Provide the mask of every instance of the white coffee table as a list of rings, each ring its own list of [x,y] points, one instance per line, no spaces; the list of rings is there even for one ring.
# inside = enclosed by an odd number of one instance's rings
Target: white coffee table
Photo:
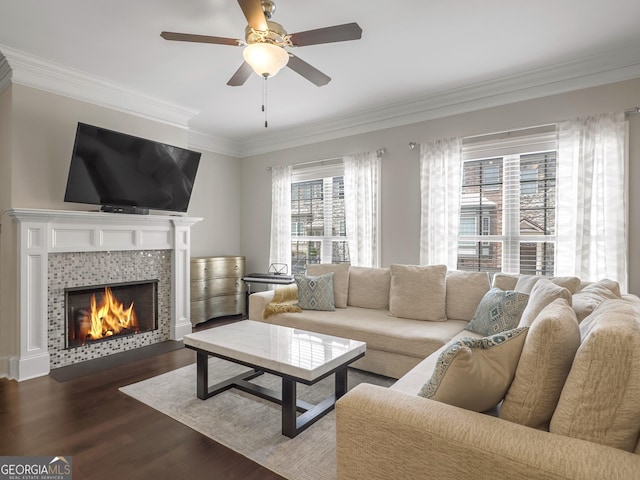
[[[335,403],[347,390],[347,366],[365,355],[366,343],[354,340],[260,322],[246,320],[183,336],[184,344],[197,352],[197,397],[203,400],[234,387],[282,405],[282,434],[293,438],[334,408]],[[335,373],[335,393],[315,406],[297,399],[296,382],[311,385]],[[213,385],[208,385],[208,359],[210,355],[249,367],[254,370]],[[248,381],[266,372],[282,378],[282,392],[265,388]],[[304,412],[297,417],[296,411]]]

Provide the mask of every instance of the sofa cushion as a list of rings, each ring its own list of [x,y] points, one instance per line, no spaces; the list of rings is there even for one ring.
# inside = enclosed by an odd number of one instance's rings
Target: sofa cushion
[[[498,288],[493,288],[483,296],[472,319],[465,329],[483,335],[491,335],[515,328],[518,324],[523,311],[527,304],[529,296],[525,294],[513,291],[504,291]]]
[[[448,271],[446,277],[446,316],[450,319],[469,320],[473,317],[478,306],[483,297],[490,290],[490,283],[488,273],[484,272]]]
[[[348,305],[356,307],[389,310],[389,296],[391,277],[389,268],[381,268],[361,267],[351,266],[349,272],[348,301]]]
[[[572,296],[569,290],[554,283],[547,279],[543,278],[536,282],[531,291],[530,297],[519,323],[519,326],[530,326],[535,319],[542,310],[556,299],[563,298],[571,305],[572,300]]]
[[[346,308],[349,288],[349,275],[350,265],[346,263],[341,264],[312,264],[308,265],[306,273],[310,276],[317,276],[332,272],[333,274],[334,303],[336,308]]]
[[[512,330],[481,339],[467,338],[454,342],[440,354],[434,373],[420,391],[418,395],[462,408],[479,412],[487,410],[497,405],[503,398],[512,381],[527,333],[527,328]]]
[[[633,452],[637,445],[640,434],[640,357],[640,311],[626,300],[613,299],[604,301],[580,326],[582,342],[578,349],[550,424],[550,432],[581,439]]]
[[[559,286],[567,289],[572,294],[576,292],[581,284],[581,280],[577,277],[548,277],[536,275],[526,275],[520,274],[514,290],[524,293],[530,294],[538,281],[542,279],[546,279]]]
[[[599,281],[588,284],[574,295],[572,299],[572,305],[577,316],[579,322],[581,322],[594,311],[594,309],[604,301],[608,299],[618,299],[621,297],[619,285],[616,281],[604,279]]]
[[[547,429],[573,361],[574,356],[580,344],[580,332],[574,311],[565,298],[555,300],[541,311],[532,323],[528,333],[512,383],[506,395],[500,411],[500,418],[534,428]]]
[[[378,350],[415,357],[421,360],[427,357],[447,343],[450,339],[463,330],[467,322],[456,320],[450,320],[446,322],[429,322],[393,317],[389,316],[388,311],[355,307],[349,307],[338,312],[324,311],[314,311],[306,310],[301,313],[284,313],[270,317],[266,322],[326,334],[367,342],[367,350]]]
[[[324,275],[316,276],[295,275],[295,279],[298,291],[298,305],[304,310],[314,310],[335,311],[333,287],[333,271]]]
[[[390,298],[390,313],[394,316],[419,320],[446,321],[446,277],[447,267],[443,265],[426,266],[398,265],[390,266],[391,277]]]
[[[515,290],[516,285],[520,274],[510,274],[499,272],[493,275],[492,288],[498,288],[502,290]]]

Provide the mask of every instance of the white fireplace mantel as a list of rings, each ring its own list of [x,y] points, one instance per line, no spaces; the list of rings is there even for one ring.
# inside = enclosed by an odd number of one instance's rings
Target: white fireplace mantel
[[[31,209],[13,209],[3,212],[17,223],[16,238],[18,266],[18,284],[19,342],[17,355],[10,355],[7,372],[0,373],[19,381],[48,374],[50,370],[50,358],[48,348],[48,254],[55,253],[148,250],[172,250],[172,258],[170,339],[177,340],[191,332],[189,271],[190,263],[190,227],[203,219],[193,217],[162,215],[137,215],[97,212]]]

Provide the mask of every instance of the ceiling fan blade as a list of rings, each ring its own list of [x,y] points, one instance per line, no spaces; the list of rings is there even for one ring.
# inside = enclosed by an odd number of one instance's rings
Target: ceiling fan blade
[[[295,55],[290,54],[290,58],[288,62],[287,66],[317,86],[321,86],[325,85],[331,81],[331,78]]]
[[[269,29],[261,4],[261,0],[237,0],[245,16],[250,27],[255,30],[264,31],[268,31]]]
[[[238,46],[242,43],[236,39],[203,35],[180,33],[163,31],[160,36],[166,40],[191,42],[202,43],[218,44]]]
[[[349,23],[347,24],[339,25],[301,32],[295,33],[291,35],[291,41],[294,46],[303,46],[354,40],[362,38],[362,28],[356,23]]]
[[[227,85],[232,86],[242,86],[246,81],[253,71],[251,67],[248,63],[244,62],[227,83]]]

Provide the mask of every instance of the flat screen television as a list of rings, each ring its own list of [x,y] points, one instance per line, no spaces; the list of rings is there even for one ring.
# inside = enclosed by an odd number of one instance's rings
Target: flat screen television
[[[68,202],[101,205],[103,211],[122,213],[148,213],[149,209],[179,212],[186,212],[188,207],[200,159],[202,153],[82,123],[78,123],[64,200]]]

